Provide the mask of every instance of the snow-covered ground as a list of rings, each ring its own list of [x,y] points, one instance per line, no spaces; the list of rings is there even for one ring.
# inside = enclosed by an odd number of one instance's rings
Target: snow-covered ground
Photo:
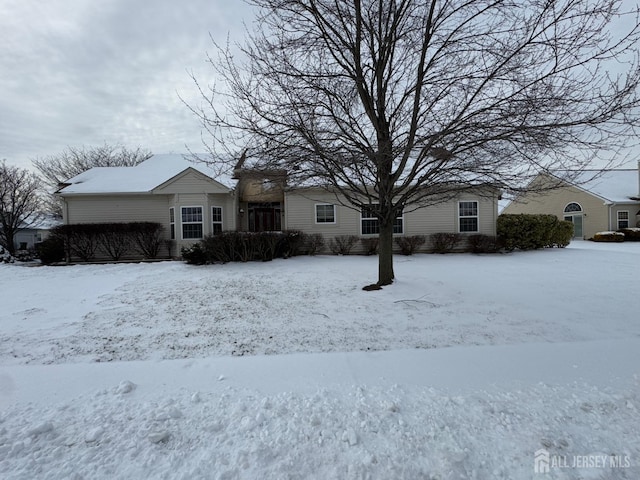
[[[377,266],[375,257],[301,257],[271,262],[193,267],[178,262],[60,267],[0,266],[0,479],[215,478],[402,478],[413,479],[572,478],[640,479],[640,318],[638,306],[640,243],[602,244],[575,242],[569,248],[498,255],[421,255],[396,258],[396,283],[378,292],[362,292],[361,287],[375,280]]]

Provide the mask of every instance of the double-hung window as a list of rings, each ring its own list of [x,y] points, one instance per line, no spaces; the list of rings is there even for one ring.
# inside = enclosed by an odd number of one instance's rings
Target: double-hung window
[[[618,211],[617,214],[617,221],[618,227],[616,228],[620,229],[629,228],[629,211]]]
[[[199,206],[190,206],[188,207],[181,207],[182,237],[184,239],[190,239],[194,240],[203,238],[203,207]]]
[[[463,233],[468,232],[479,232],[478,201],[460,201],[458,205],[459,209],[458,215],[459,223],[459,232]]]
[[[212,206],[212,234],[218,234],[222,232],[223,228],[222,211],[222,207],[216,206]]]
[[[370,206],[363,206],[361,210],[361,231],[363,235],[379,234],[380,229],[379,224],[379,220],[373,213],[378,206],[378,204],[373,204]],[[398,216],[394,219],[393,230],[394,234],[403,234],[403,214],[401,211]]]
[[[336,222],[335,217],[335,205],[329,204],[316,204],[315,209],[316,223],[321,224],[332,224]]]

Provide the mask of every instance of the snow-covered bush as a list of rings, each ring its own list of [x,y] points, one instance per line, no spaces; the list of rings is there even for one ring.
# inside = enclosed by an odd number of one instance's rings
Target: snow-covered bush
[[[0,247],[0,262],[5,263],[14,263],[15,261],[14,257],[11,256],[8,251],[1,246]]]
[[[188,264],[197,265],[203,265],[208,263],[207,255],[201,243],[200,242],[187,247],[182,247],[181,252],[182,257]]]
[[[595,242],[625,242],[625,237],[624,233],[620,232],[610,231],[603,231],[595,233],[591,240]]]
[[[627,228],[618,230],[618,232],[623,233],[625,238],[625,241],[640,241],[640,228],[635,227],[637,228]]]

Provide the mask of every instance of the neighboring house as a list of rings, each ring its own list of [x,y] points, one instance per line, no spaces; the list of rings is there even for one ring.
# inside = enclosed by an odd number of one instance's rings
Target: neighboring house
[[[574,226],[574,238],[591,239],[598,231],[613,231],[623,228],[636,227],[640,221],[640,162],[637,169],[620,169],[601,172],[595,171],[585,171],[577,175],[572,182],[562,180],[562,174],[554,175],[542,174],[532,181],[532,185],[558,185],[558,188],[544,193],[530,193],[521,195],[508,204],[501,213],[510,214],[530,213],[535,214],[541,213],[555,215],[559,218],[573,222]]]
[[[39,243],[46,239],[49,234],[49,230],[55,226],[62,223],[60,220],[52,216],[44,216],[36,221],[20,227],[22,228],[15,234],[14,243],[17,250],[28,250],[33,248]]]
[[[63,201],[64,222],[68,224],[81,223],[144,221],[158,222],[165,226],[167,239],[175,241],[171,255],[178,255],[181,247],[189,245],[209,234],[225,230],[260,231],[301,230],[307,233],[320,233],[328,240],[338,235],[377,236],[377,221],[364,209],[360,211],[341,204],[339,197],[319,188],[288,188],[286,172],[279,170],[260,170],[244,167],[244,158],[239,161],[231,179],[221,179],[203,165],[195,165],[183,159],[181,155],[156,155],[135,167],[104,167],[92,169],[69,180],[58,192]],[[409,208],[396,221],[396,235],[427,235],[438,232],[475,233],[495,235],[499,191],[487,185],[462,189],[456,197],[440,204],[415,210]]]
[[[22,223],[14,236],[14,244],[15,250],[29,250],[34,249],[35,245],[43,241],[49,234],[51,228],[62,223],[59,219],[49,215],[43,215],[36,219],[27,223]]]

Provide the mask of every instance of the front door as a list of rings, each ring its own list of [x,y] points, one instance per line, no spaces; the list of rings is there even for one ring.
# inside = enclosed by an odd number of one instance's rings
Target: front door
[[[269,202],[267,203],[248,203],[249,225],[249,231],[253,232],[274,231],[281,231],[281,204],[278,202]]]
[[[564,216],[564,220],[569,221],[573,223],[574,231],[574,238],[583,238],[583,214],[577,215],[568,215]]]

